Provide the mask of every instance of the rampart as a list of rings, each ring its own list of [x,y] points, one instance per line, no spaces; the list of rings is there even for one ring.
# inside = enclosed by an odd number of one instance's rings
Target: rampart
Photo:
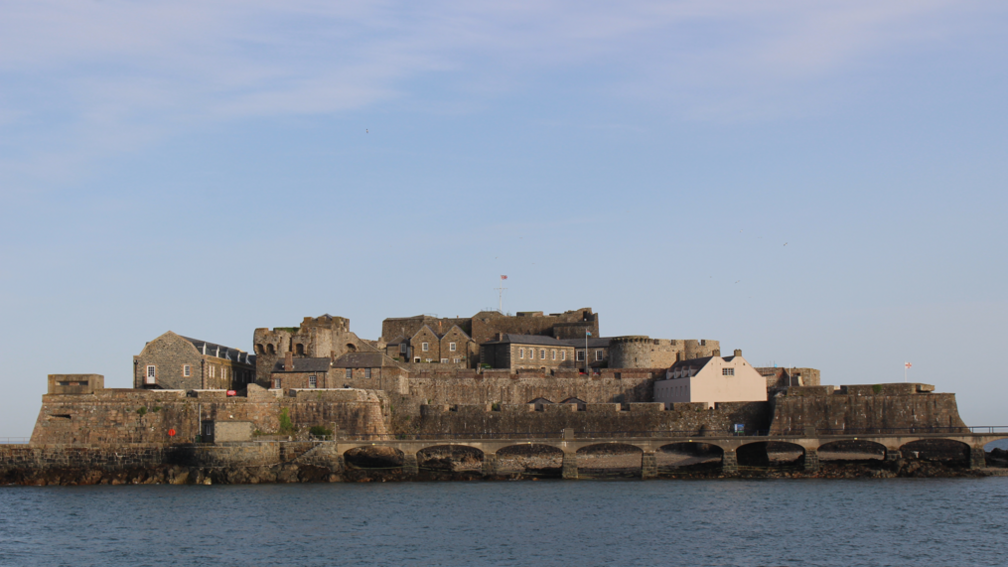
[[[223,391],[201,391],[188,395],[184,391],[108,389],[85,395],[45,395],[31,439],[33,445],[63,444],[68,445],[107,445],[157,443],[176,441],[193,442],[199,433],[201,422],[209,420],[244,420],[252,422],[254,428],[262,433],[277,433],[281,428],[281,416],[285,411],[294,428],[306,428],[317,425],[350,433],[386,434],[384,412],[388,410],[384,392],[359,390],[320,390],[295,392],[295,397],[280,397],[253,386],[249,397],[227,397]],[[169,435],[170,430],[176,431],[174,436]]]
[[[889,384],[865,385],[792,387],[782,391],[771,398],[772,412],[771,435],[792,434],[810,428],[823,432],[894,430],[906,430],[916,428],[946,428],[953,430],[967,427],[958,414],[955,395],[950,393],[933,393],[934,386],[916,383],[893,383]]]
[[[568,429],[579,436],[632,436],[647,432],[665,432],[683,434],[695,434],[733,431],[735,424],[742,424],[751,435],[768,429],[770,417],[769,406],[762,402],[716,404],[712,407],[702,403],[593,403],[531,404],[421,405],[420,418],[408,432],[424,435],[444,434],[463,437],[470,436],[476,438],[486,434],[531,432],[535,435],[558,434]]]

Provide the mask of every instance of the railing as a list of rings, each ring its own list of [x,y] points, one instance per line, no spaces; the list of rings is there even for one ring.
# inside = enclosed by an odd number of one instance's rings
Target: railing
[[[773,436],[807,436],[811,433],[814,436],[874,435],[902,435],[933,434],[958,435],[971,434],[994,434],[1003,433],[1008,435],[1008,426],[943,427],[924,426],[920,427],[886,428],[863,428],[817,429],[795,428],[772,431]]]
[[[28,444],[30,441],[30,437],[0,437],[0,444]]]

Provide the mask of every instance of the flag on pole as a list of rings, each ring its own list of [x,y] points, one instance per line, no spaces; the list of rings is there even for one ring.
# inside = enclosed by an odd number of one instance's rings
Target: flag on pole
[[[586,331],[586,336],[591,336],[591,332],[590,331]]]
[[[905,362],[905,367],[906,369],[910,369],[912,366],[913,365],[909,362]]]
[[[508,276],[506,275],[502,275],[500,276],[501,280],[507,280],[508,278]]]

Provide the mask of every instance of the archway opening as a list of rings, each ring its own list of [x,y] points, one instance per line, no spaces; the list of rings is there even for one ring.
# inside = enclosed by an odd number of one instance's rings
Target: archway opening
[[[970,465],[970,448],[967,444],[957,441],[946,439],[924,439],[905,444],[900,449],[902,458],[906,460],[923,461],[957,467]]]
[[[498,473],[504,475],[516,474],[526,476],[560,477],[562,473],[563,451],[559,448],[547,445],[533,444],[523,444],[505,447],[496,452]]]
[[[659,473],[681,473],[720,468],[724,451],[717,445],[705,443],[675,443],[660,447],[655,454]]]
[[[636,446],[620,443],[604,443],[583,447],[577,451],[577,456],[579,476],[595,478],[635,478],[639,476],[642,464],[642,449]]]
[[[860,440],[842,440],[823,444],[817,449],[820,462],[831,462],[842,463],[849,462],[884,461],[886,453],[885,446],[875,442]]]
[[[786,469],[803,467],[805,452],[803,447],[792,443],[775,441],[750,443],[739,447],[736,452],[739,467],[762,468],[782,468]]]
[[[419,469],[437,472],[482,472],[483,452],[473,447],[461,445],[440,445],[423,449],[416,454]]]
[[[346,345],[346,349],[348,353],[353,353],[357,351],[357,346],[352,343],[347,343]]]
[[[390,469],[402,467],[404,458],[403,452],[391,447],[375,446],[353,448],[344,453],[344,463],[348,468],[367,469]]]

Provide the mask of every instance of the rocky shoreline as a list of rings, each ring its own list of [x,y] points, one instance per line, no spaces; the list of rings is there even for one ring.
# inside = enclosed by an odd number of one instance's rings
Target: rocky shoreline
[[[91,468],[9,469],[0,473],[0,485],[55,486],[168,484],[183,485],[363,482],[548,480],[561,478],[561,468],[554,466],[537,467],[530,462],[520,470],[501,470],[499,474],[485,475],[471,463],[462,460],[436,462],[419,468],[417,474],[408,474],[400,467],[359,468],[348,464],[339,470],[324,466],[288,463],[264,466],[190,466],[168,465],[120,468],[114,470]],[[760,479],[878,479],[901,478],[978,478],[990,476],[1008,476],[1006,453],[997,449],[987,455],[987,468],[974,469],[955,463],[916,460],[882,461],[847,461],[822,463],[818,470],[810,471],[794,464],[764,467],[740,467],[738,472],[723,473],[719,464],[703,463],[678,467],[659,467],[655,479],[660,480]],[[640,467],[600,466],[604,464],[589,458],[579,462],[580,480],[640,479]]]

